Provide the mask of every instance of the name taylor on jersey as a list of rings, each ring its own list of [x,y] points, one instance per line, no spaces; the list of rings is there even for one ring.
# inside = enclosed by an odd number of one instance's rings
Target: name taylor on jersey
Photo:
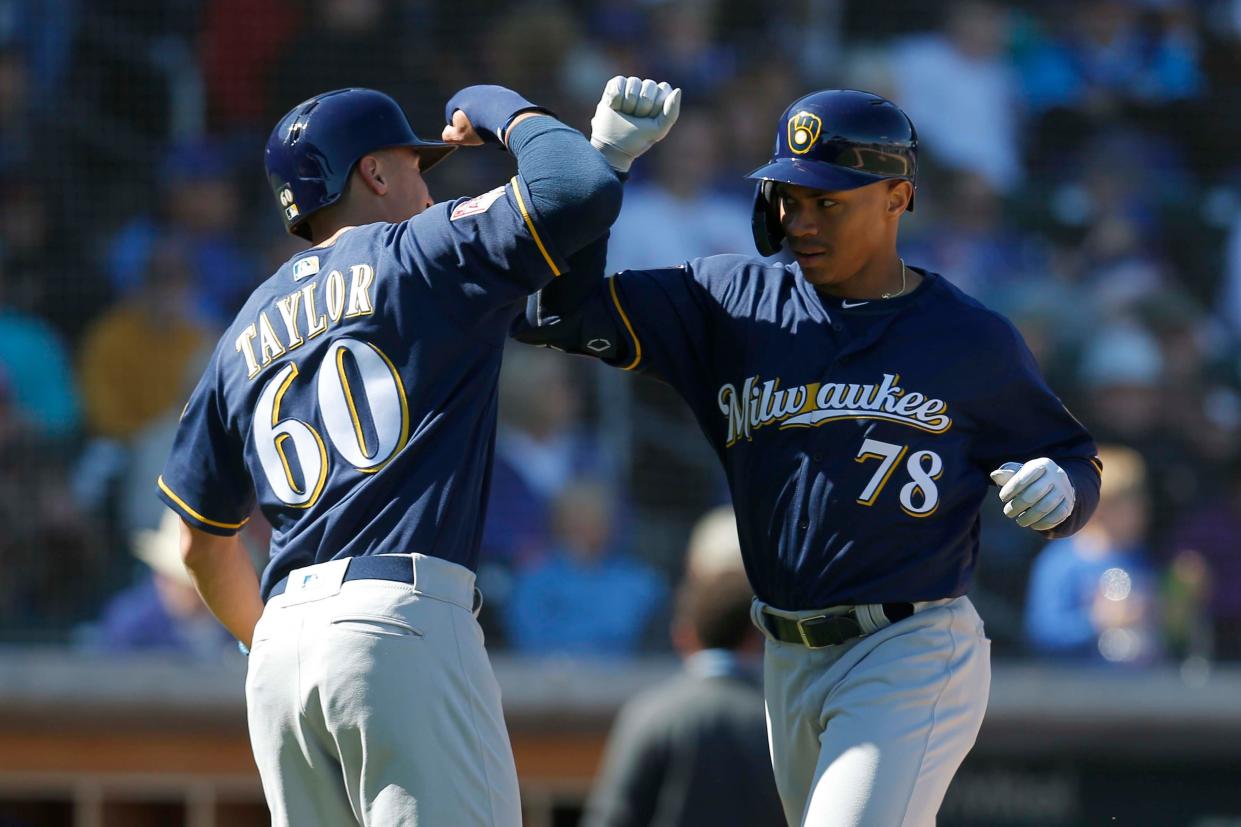
[[[361,263],[348,266],[348,276],[340,270],[332,270],[325,277],[307,283],[277,300],[274,304],[259,312],[255,321],[244,328],[234,341],[234,348],[245,362],[248,378],[252,379],[265,367],[288,352],[340,324],[343,320],[373,314],[375,274],[371,264]],[[295,282],[317,272],[317,256],[299,261],[293,275]]]
[[[893,422],[935,434],[946,433],[952,425],[946,401],[917,392],[910,392],[900,386],[900,375],[884,373],[881,381],[872,384],[819,382],[788,388],[780,388],[780,379],[763,380],[757,375],[747,378],[739,390],[732,382],[721,386],[717,395],[718,408],[728,421],[727,448],[743,438],[749,440],[755,430],[772,425],[782,428],[813,427],[829,422],[847,419],[869,419]]]

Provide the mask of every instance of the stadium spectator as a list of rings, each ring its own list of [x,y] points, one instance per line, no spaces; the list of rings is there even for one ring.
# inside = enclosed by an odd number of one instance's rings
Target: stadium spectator
[[[292,38],[287,40],[270,70],[265,123],[274,123],[281,115],[299,102],[325,91],[355,86],[379,89],[399,99],[406,98],[413,81],[402,72],[401,55],[405,50],[425,47],[418,40],[418,32],[400,32],[401,47],[393,47],[394,3],[390,0],[309,0],[308,7],[305,26]]]
[[[517,652],[533,655],[568,654],[590,657],[628,655],[637,651],[651,621],[666,601],[667,586],[655,572],[616,546],[612,493],[602,484],[577,479],[554,501],[554,541],[545,559],[517,572],[506,612],[506,637]]]
[[[0,5],[0,42],[19,48],[25,53],[27,69],[31,82],[31,104],[42,111],[53,111],[61,98],[78,16],[78,0],[41,0],[37,2],[26,2],[22,0],[5,0]]]
[[[90,613],[110,581],[106,550],[99,527],[78,508],[68,486],[64,447],[39,432],[16,406],[4,366],[0,363],[0,527],[0,621],[0,632],[20,639],[51,640]],[[0,345],[8,338],[0,331]]]
[[[103,610],[91,643],[97,648],[108,651],[165,651],[205,658],[217,658],[226,653],[236,653],[236,642],[224,627],[214,618],[197,593],[180,558],[179,518],[166,508],[157,529],[140,530],[133,537],[131,553],[145,564],[146,571],[138,581],[111,599]]]
[[[1175,522],[1177,514],[1193,503],[1201,502],[1204,464],[1176,421],[1165,417],[1165,359],[1157,341],[1146,329],[1133,322],[1100,326],[1087,341],[1077,377],[1084,400],[1081,411],[1099,441],[1122,444],[1137,450],[1148,469],[1152,540],[1159,547],[1163,535]]]
[[[1016,286],[1025,287],[1045,276],[1048,260],[1045,246],[1007,221],[1003,204],[994,188],[981,173],[961,172],[954,175],[945,197],[930,222],[917,228],[908,240],[902,240],[901,248],[907,260],[942,274],[970,294],[986,300]]]
[[[762,638],[750,620],[752,593],[743,571],[726,569],[686,580],[680,588],[672,636],[684,664],[681,674],[633,698],[622,707],[610,734],[601,769],[588,803],[582,827],[686,827],[733,824],[751,827],[783,827],[785,823],[770,764],[760,677]]]
[[[1143,4],[1120,0],[1087,0],[1068,6],[1058,34],[1030,46],[1019,59],[1027,103],[1037,111],[1058,107],[1077,108],[1100,114],[1113,112],[1126,103],[1157,105],[1195,96],[1203,90],[1203,80],[1198,63],[1196,33],[1172,14],[1161,16],[1144,12]]]
[[[507,83],[538,100],[560,100],[564,98],[563,83],[566,67],[580,36],[578,19],[562,4],[535,2],[526,2],[503,6],[503,11],[486,30],[482,59],[486,62],[486,77],[505,78]],[[480,72],[467,64],[460,68],[470,77]],[[598,86],[595,95],[588,101],[591,106],[598,100]],[[536,42],[539,48],[531,49],[528,45]],[[631,74],[626,66],[624,74]]]
[[[910,37],[893,48],[891,69],[896,86],[896,100],[916,124],[928,157],[956,171],[968,171],[980,175],[993,190],[1008,193],[1020,183],[1023,174],[1019,144],[1020,119],[1018,79],[1006,54],[1010,13],[993,3],[969,0],[955,3],[949,8],[943,32]]]
[[[298,3],[293,0],[215,0],[207,4],[204,15],[201,56],[211,122],[221,130],[264,127],[274,64],[289,40],[295,36],[301,20]]]
[[[1153,562],[1144,538],[1148,518],[1145,465],[1137,452],[1118,446],[1104,446],[1099,449],[1104,468],[1099,507],[1089,524],[1075,536],[1050,542],[1036,560],[1032,571],[1026,607],[1026,626],[1029,643],[1035,651],[1051,655],[1126,664],[1149,663],[1158,656],[1160,647]]]
[[[717,37],[719,4],[713,0],[682,0],[682,2],[657,4],[651,11],[652,35],[646,42],[646,57],[654,77],[671,78],[689,97],[705,100],[716,96],[728,80],[736,73],[738,60],[732,50]]]
[[[173,444],[181,413],[181,405],[175,404],[160,415],[146,423],[127,440],[122,453],[123,469],[118,470],[119,479],[105,483],[119,482],[119,490],[115,491],[115,503],[118,532],[122,537],[131,537],[140,530],[156,528],[167,510],[162,501],[151,495],[151,482],[161,474]],[[189,398],[195,384],[201,376],[210,354],[206,347],[190,355],[185,364],[185,373],[179,382],[178,400]]]
[[[109,297],[108,285],[98,277],[95,268],[82,257],[81,237],[67,220],[63,207],[66,190],[56,179],[18,169],[0,176],[0,265],[8,274],[16,303],[49,323],[70,344],[74,343],[91,316]]]
[[[651,180],[628,186],[620,216],[613,226],[608,255],[608,271],[660,267],[708,255],[749,252],[752,247],[750,224],[752,208],[750,201],[712,191],[719,165],[719,125],[711,114],[703,112],[685,112],[671,134],[650,154],[655,171]]]
[[[1171,548],[1173,552],[1173,565],[1199,572],[1209,628],[1209,643],[1204,647],[1219,658],[1233,660],[1241,659],[1241,556],[1238,552],[1238,540],[1241,536],[1241,454],[1232,460],[1227,477],[1218,494],[1188,514],[1174,532]],[[1193,648],[1192,629],[1193,617],[1185,617],[1180,636],[1181,650],[1187,651]]]
[[[687,546],[684,579],[689,580],[710,578],[725,572],[744,571],[735,514],[731,506],[719,506],[700,517],[694,525]]]
[[[517,347],[507,351],[499,385],[500,417],[490,495],[480,555],[483,562],[506,566],[533,562],[552,545],[552,503],[578,478],[612,479],[614,465],[581,422],[581,391],[572,374],[570,362],[552,352]]]
[[[88,429],[96,436],[125,441],[137,434],[143,427],[184,402],[184,386],[189,364],[213,343],[209,331],[190,314],[190,262],[187,248],[175,239],[157,242],[148,260],[142,280],[133,293],[98,317],[84,336],[80,357],[80,372]]]
[[[67,353],[59,337],[47,323],[23,308],[31,302],[21,296],[33,285],[16,283],[0,258],[0,370],[5,373],[12,414],[36,432],[53,438],[66,439],[74,435],[80,424],[79,400]]]
[[[118,232],[107,255],[110,283],[118,296],[126,296],[137,288],[147,270],[153,250],[161,238],[176,236],[186,248],[184,266],[190,277],[187,308],[208,324],[221,327],[230,320],[249,290],[263,276],[253,255],[239,239],[240,199],[231,159],[225,146],[208,140],[175,145],[168,153],[161,169],[160,213],[136,216]]]

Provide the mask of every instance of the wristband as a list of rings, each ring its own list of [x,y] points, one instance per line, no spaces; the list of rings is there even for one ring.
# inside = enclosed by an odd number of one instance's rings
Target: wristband
[[[462,110],[478,134],[486,142],[504,142],[505,131],[512,119],[523,112],[534,110],[550,114],[548,110],[531,102],[519,94],[505,87],[496,85],[475,85],[459,90],[447,103],[445,109],[445,122],[451,124],[454,111]]]

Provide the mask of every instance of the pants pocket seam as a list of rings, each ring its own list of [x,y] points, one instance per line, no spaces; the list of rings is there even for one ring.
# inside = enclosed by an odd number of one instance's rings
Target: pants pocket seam
[[[421,638],[424,634],[404,620],[385,615],[359,613],[350,613],[333,616],[329,622],[331,627],[350,632],[380,637],[408,637]],[[399,630],[399,634],[374,628],[364,628],[362,624],[367,624]]]

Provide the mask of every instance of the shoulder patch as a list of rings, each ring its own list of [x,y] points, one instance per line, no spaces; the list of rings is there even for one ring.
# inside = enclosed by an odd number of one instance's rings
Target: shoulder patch
[[[462,202],[455,207],[451,213],[450,220],[455,221],[459,219],[487,211],[504,193],[506,187],[502,186],[485,193]]]

